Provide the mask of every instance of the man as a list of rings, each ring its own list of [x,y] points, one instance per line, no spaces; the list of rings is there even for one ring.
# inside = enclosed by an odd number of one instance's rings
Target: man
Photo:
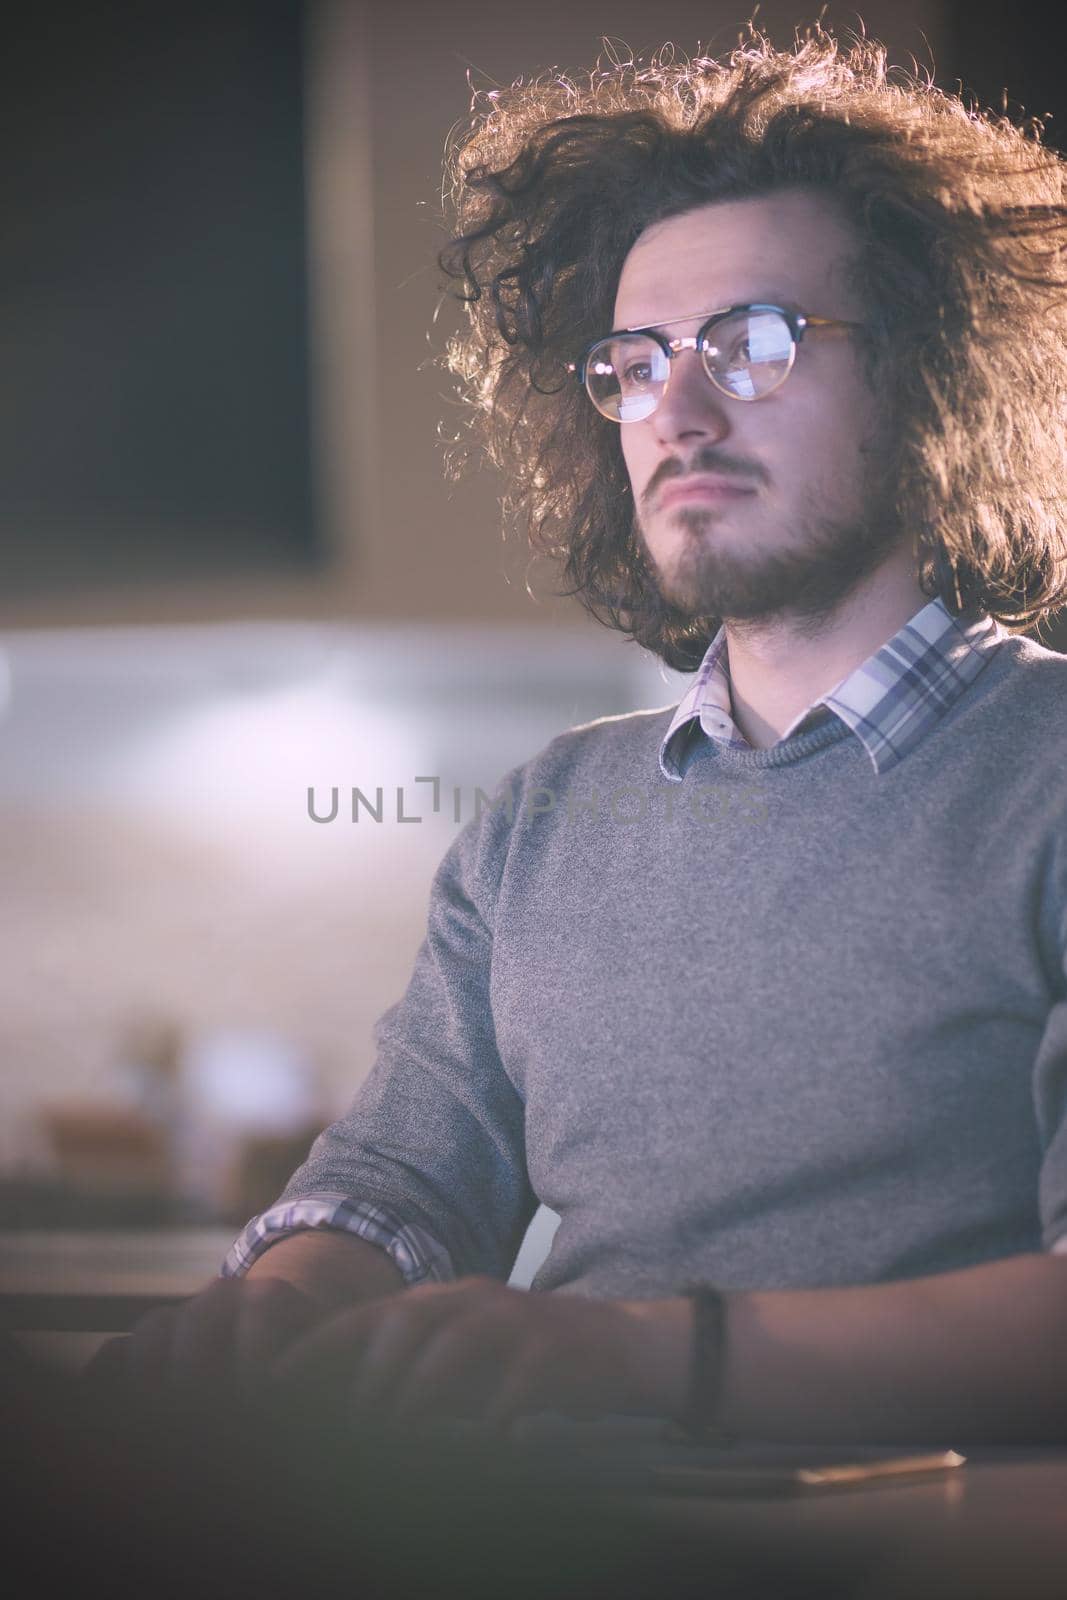
[[[442,263],[466,284],[470,324],[449,353],[520,508],[591,610],[697,676],[680,706],[572,729],[511,776],[501,800],[461,833],[436,875],[426,939],[406,995],[377,1025],[377,1063],[346,1116],[324,1132],[278,1204],[248,1226],[216,1284],[182,1311],[150,1318],[131,1340],[125,1363],[148,1382],[229,1371],[251,1387],[308,1383],[354,1415],[418,1419],[449,1412],[501,1426],[528,1410],[649,1412],[782,1439],[1064,1439],[1067,1299],[1067,841],[1063,659],[1022,634],[1066,599],[1061,431],[1067,385],[1064,165],[1036,141],[922,85],[890,83],[877,46],[842,53],[819,32],[787,56],[758,38],[730,59],[536,84],[497,96],[455,153],[457,234]],[[562,1221],[531,1295],[503,1284],[538,1199]]]

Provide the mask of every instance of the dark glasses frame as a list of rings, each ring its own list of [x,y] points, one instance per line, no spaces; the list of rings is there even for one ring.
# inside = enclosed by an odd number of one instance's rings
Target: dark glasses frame
[[[862,328],[865,324],[850,320],[824,318],[767,303],[744,303],[709,312],[696,335],[671,339],[660,330],[705,313],[695,313],[669,320],[655,327],[639,326],[616,329],[589,342],[575,363],[567,363],[567,371],[576,375],[598,413],[622,425],[627,421],[641,421],[654,414],[668,390],[674,357],[686,350],[699,351],[703,356],[707,348],[711,330],[725,319],[741,313],[772,312],[780,315],[789,330],[791,341],[789,361],[780,378],[769,388],[756,395],[748,397],[738,394],[718,381],[704,359],[702,365],[709,380],[719,392],[742,403],[755,403],[779,389],[793,368],[797,349],[807,329]],[[668,363],[667,377],[655,407],[646,417],[629,419],[609,417],[597,407],[586,382],[589,358],[599,346],[622,335],[641,335],[654,341],[661,348]]]

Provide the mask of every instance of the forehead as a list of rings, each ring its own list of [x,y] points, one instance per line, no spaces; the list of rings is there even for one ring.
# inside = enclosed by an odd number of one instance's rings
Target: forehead
[[[748,301],[783,301],[817,314],[858,315],[862,310],[847,283],[846,270],[858,247],[855,235],[827,198],[810,192],[793,190],[755,198],[714,202],[652,225],[640,235],[623,263],[615,303],[614,326],[652,325],[668,319]]]

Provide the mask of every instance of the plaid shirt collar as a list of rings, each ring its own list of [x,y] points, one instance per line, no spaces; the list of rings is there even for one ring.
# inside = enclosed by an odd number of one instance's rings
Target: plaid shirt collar
[[[825,695],[799,714],[781,736],[780,745],[814,716],[813,727],[835,713],[865,745],[876,773],[883,773],[911,751],[981,671],[1008,632],[988,616],[971,614],[953,618],[938,597],[920,609],[891,639]],[[745,750],[751,748],[733,720],[726,635],[720,627],[675,714],[660,749],[660,766],[664,776],[677,782],[682,776],[681,757],[695,722],[710,739]]]

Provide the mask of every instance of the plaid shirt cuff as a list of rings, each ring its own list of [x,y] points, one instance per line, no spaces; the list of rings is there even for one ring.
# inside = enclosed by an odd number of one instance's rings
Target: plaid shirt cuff
[[[310,1228],[329,1228],[354,1235],[384,1250],[400,1272],[409,1288],[428,1281],[449,1282],[457,1277],[449,1252],[422,1228],[406,1223],[385,1208],[344,1195],[320,1193],[281,1203],[253,1218],[231,1247],[220,1269],[220,1277],[238,1277],[244,1274],[268,1247],[287,1235]]]

